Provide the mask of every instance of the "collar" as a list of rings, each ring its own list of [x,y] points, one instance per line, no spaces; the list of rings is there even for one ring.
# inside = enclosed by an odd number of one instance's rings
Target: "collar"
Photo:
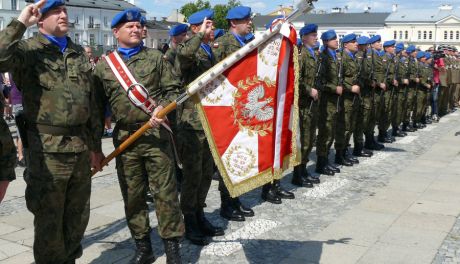
[[[68,42],[67,37],[58,37],[50,35],[47,35],[43,34],[44,37],[52,44],[58,47],[62,54],[63,53],[64,53],[67,48],[68,44]]]
[[[140,52],[144,44],[142,41],[138,46],[131,48],[125,48],[119,47],[117,48],[118,52],[122,55],[123,59],[129,60],[132,57]]]
[[[335,62],[337,58],[337,54],[335,50],[332,50],[328,48],[327,50],[329,54],[333,59]]]
[[[305,46],[306,48],[309,52],[312,57],[316,60],[316,57],[315,52],[313,48],[308,46]]]
[[[242,37],[232,32],[231,33],[242,47],[243,46],[246,44],[245,41],[244,37]]]
[[[210,46],[208,45],[210,44],[202,43],[201,42],[200,46],[207,54],[209,59],[212,60],[213,56],[212,50]]]
[[[393,59],[394,57],[394,55],[390,53],[385,53],[387,57],[390,57],[388,58]]]
[[[355,54],[352,53],[352,52],[345,50],[345,51],[349,56],[351,58],[354,60],[355,60]]]

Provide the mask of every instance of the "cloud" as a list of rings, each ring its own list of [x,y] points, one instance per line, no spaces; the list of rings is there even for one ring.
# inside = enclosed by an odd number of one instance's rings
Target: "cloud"
[[[259,2],[248,3],[247,5],[253,9],[255,9],[255,11],[265,9],[267,8],[267,6],[264,2],[258,1]]]

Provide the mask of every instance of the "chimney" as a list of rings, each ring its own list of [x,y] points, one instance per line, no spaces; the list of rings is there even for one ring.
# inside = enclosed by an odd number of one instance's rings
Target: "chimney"
[[[331,13],[333,14],[342,13],[342,12],[341,8],[337,7],[335,7],[331,9]]]
[[[392,7],[392,12],[397,12],[398,8],[398,4],[393,4]]]

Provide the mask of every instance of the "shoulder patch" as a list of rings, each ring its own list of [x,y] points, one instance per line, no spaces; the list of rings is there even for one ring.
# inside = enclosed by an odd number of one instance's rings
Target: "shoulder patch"
[[[216,43],[213,43],[213,48],[218,48],[219,47],[219,43],[218,42],[214,42]]]

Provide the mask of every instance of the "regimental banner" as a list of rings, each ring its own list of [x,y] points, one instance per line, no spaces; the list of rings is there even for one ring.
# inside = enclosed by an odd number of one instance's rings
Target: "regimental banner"
[[[281,177],[283,172],[299,162],[299,157],[298,153],[300,141],[298,137],[298,80],[296,76],[297,64],[296,32],[290,24],[286,23],[281,27],[280,33],[273,36],[256,49],[242,58],[230,68],[214,79],[198,92],[198,107],[203,126],[207,136],[215,162],[231,195],[235,197]]]

